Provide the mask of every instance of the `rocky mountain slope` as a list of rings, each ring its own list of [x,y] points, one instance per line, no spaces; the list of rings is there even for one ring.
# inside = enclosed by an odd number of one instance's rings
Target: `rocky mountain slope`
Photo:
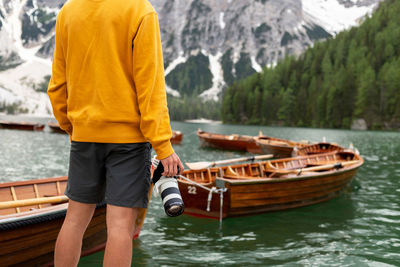
[[[380,0],[253,0],[249,1],[219,0],[150,0],[159,15],[163,45],[168,93],[177,96],[197,94],[204,98],[217,100],[223,87],[256,71],[260,71],[264,65],[273,65],[286,54],[299,54],[314,42],[331,36],[342,30],[358,24],[366,14],[370,13]],[[51,71],[51,59],[54,47],[54,27],[56,15],[65,0],[0,0],[0,111],[14,102],[15,112],[27,112],[39,115],[50,114],[51,110],[48,99],[45,93],[47,80]]]

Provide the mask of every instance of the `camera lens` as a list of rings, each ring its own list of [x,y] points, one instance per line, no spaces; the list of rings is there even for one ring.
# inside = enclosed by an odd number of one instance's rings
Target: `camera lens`
[[[178,216],[184,212],[184,205],[179,189],[178,183],[176,178],[170,177],[165,177],[161,175],[164,170],[163,166],[161,162],[159,162],[157,167],[153,174],[153,183],[155,183],[155,186],[161,194],[161,196],[165,212],[168,216],[173,217]]]

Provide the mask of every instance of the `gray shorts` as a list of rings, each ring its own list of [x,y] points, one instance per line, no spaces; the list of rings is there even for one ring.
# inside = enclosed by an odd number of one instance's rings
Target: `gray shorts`
[[[151,147],[150,143],[127,143],[123,144],[111,143],[100,143],[78,142],[72,141],[71,145],[69,171],[67,187],[64,193],[72,200],[84,203],[100,203],[104,202],[108,204],[125,207],[130,207],[147,208],[148,202],[148,194],[150,186]]]

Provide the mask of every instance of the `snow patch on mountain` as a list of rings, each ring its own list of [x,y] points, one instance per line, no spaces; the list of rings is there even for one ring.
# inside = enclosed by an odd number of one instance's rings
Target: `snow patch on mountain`
[[[22,102],[21,98],[16,95],[8,90],[4,89],[5,88],[0,87],[0,104],[4,104],[9,105],[16,103],[20,103]]]
[[[321,26],[327,31],[333,35],[335,35],[340,32],[353,26],[359,25],[363,17],[371,13],[376,7],[378,3],[363,6],[359,3],[360,1],[356,0],[352,0],[353,6],[346,6],[342,4],[337,0],[302,0],[303,14],[308,17],[313,21]]]
[[[251,59],[251,65],[254,70],[258,72],[261,72],[262,71],[262,67],[258,64],[254,56],[253,56],[249,59]]]
[[[47,93],[38,92],[34,90],[35,86],[41,82],[43,82],[43,77],[51,74],[51,69],[48,64],[42,62],[32,61],[24,63],[15,68],[0,72],[0,86],[3,92],[2,94],[7,101],[13,103],[19,102],[21,108],[27,110],[29,114],[34,114],[44,116],[51,114],[51,106]],[[11,95],[4,92],[5,90],[11,93]]]
[[[226,24],[225,25],[224,18],[224,12],[220,12],[219,21],[221,30],[222,29],[224,29]]]
[[[177,90],[173,89],[166,84],[166,86],[165,84],[167,94],[168,94],[175,97],[180,97],[180,94]]]
[[[178,65],[186,62],[187,58],[183,56],[183,53],[178,53],[180,54],[179,57],[172,61],[165,70],[165,76],[167,75]],[[173,89],[166,84],[166,90],[167,94],[169,94],[175,97],[180,97],[180,93],[177,90]]]
[[[223,76],[223,72],[222,67],[220,63],[220,60],[222,56],[222,52],[219,52],[215,55],[208,55],[209,60],[210,64],[210,70],[213,76],[213,86],[200,94],[200,98],[201,97],[205,100],[211,100],[218,101],[218,95],[225,84]],[[205,54],[204,50],[202,52]]]
[[[180,53],[179,57],[178,57],[170,63],[166,69],[165,70],[165,75],[167,75],[178,65],[182,63],[185,63],[187,59],[187,58],[183,56],[183,53]]]
[[[7,24],[5,24],[5,30],[11,38],[12,42],[12,46],[24,63],[14,68],[0,72],[1,99],[7,104],[11,104],[15,103],[20,104],[21,108],[32,114],[44,116],[51,114],[51,107],[49,99],[46,93],[34,91],[36,86],[44,81],[44,77],[51,74],[51,60],[41,58],[36,56],[37,51],[39,50],[41,45],[30,47],[25,47],[21,38],[22,32],[22,27],[21,14],[23,14],[27,1],[10,1],[10,11],[7,17]],[[32,1],[33,6],[37,6],[37,1]]]

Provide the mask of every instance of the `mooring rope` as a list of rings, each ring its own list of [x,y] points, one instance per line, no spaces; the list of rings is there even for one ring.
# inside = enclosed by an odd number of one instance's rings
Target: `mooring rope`
[[[176,176],[197,186],[205,190],[209,191],[208,197],[207,200],[207,212],[210,212],[210,207],[213,193],[219,194],[220,196],[220,211],[219,220],[221,223],[222,219],[223,199],[223,193],[227,191],[227,188],[217,188],[215,187],[209,188],[200,184],[184,176],[180,175]]]

